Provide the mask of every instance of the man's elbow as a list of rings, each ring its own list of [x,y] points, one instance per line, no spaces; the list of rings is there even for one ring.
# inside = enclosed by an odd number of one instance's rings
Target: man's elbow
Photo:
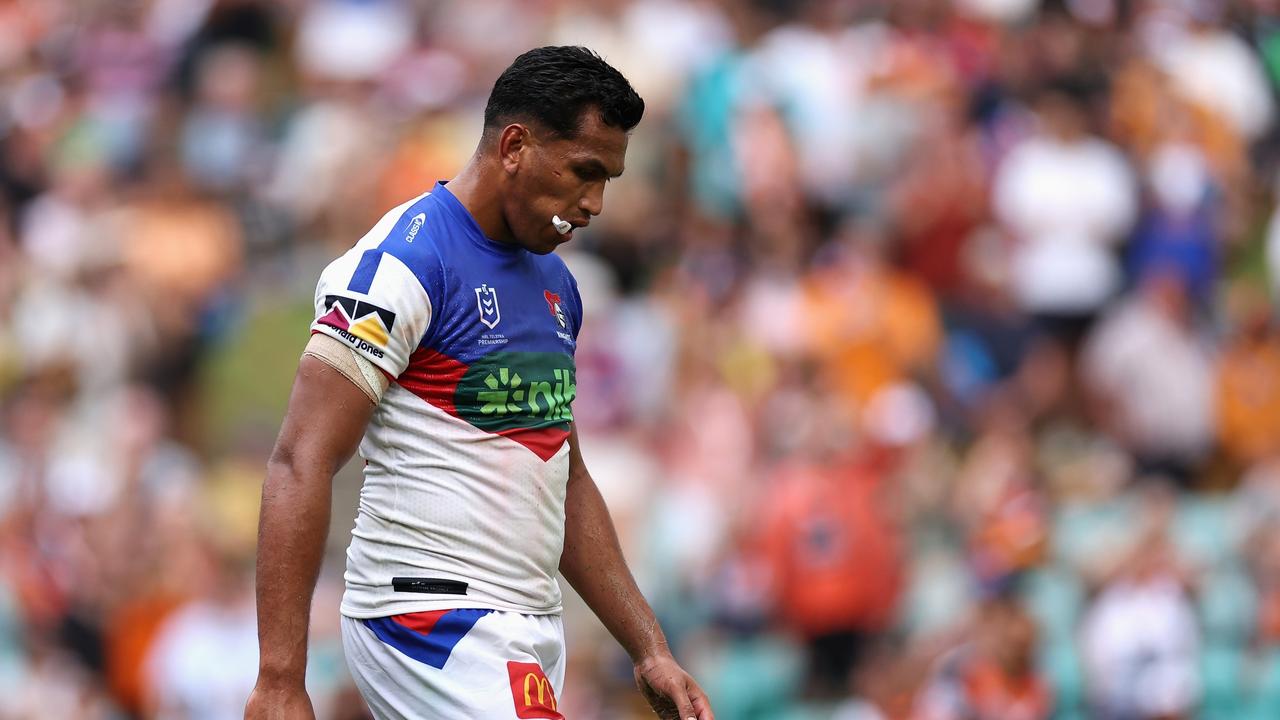
[[[264,489],[282,489],[297,486],[307,486],[328,484],[332,479],[336,469],[315,455],[304,452],[293,446],[277,444],[267,461]]]

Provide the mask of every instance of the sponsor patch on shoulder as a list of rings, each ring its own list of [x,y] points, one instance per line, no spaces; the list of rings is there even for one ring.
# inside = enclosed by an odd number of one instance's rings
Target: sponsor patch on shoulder
[[[389,340],[389,334],[394,326],[396,317],[395,313],[366,301],[339,295],[329,295],[324,299],[327,312],[316,321],[333,328],[345,339],[358,349],[371,352],[378,357],[385,355],[380,351],[387,347]]]

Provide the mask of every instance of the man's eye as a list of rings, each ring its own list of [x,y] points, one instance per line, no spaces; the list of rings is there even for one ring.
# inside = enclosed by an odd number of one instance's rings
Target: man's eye
[[[606,174],[599,168],[588,166],[574,166],[573,171],[577,178],[584,182],[595,182],[606,178]]]

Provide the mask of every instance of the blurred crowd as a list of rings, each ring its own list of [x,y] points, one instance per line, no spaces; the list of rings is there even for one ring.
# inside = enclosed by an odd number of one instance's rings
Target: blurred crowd
[[[491,81],[521,51],[542,44],[588,44],[625,73],[648,103],[622,178],[610,184],[604,216],[562,253],[578,277],[586,307],[575,408],[587,461],[611,506],[627,553],[674,646],[728,720],[1254,719],[1280,717],[1280,275],[1279,1],[1265,0],[0,0],[0,718],[238,718],[257,669],[252,568],[258,491],[289,375],[305,339],[317,273],[392,207],[458,170],[474,148]],[[570,667],[561,710],[575,720],[644,717],[627,658],[578,601],[568,603]],[[358,471],[341,475],[328,561],[317,592],[308,682],[321,719],[366,718],[344,669],[335,612]]]

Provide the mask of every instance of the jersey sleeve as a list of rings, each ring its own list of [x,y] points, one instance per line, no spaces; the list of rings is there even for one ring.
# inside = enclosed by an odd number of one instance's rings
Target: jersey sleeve
[[[315,294],[315,319],[311,326],[312,333],[324,333],[344,342],[392,378],[397,378],[407,366],[410,356],[426,333],[432,321],[433,309],[431,294],[423,278],[411,271],[398,256],[379,248],[361,249],[357,247],[330,264],[321,275]]]

